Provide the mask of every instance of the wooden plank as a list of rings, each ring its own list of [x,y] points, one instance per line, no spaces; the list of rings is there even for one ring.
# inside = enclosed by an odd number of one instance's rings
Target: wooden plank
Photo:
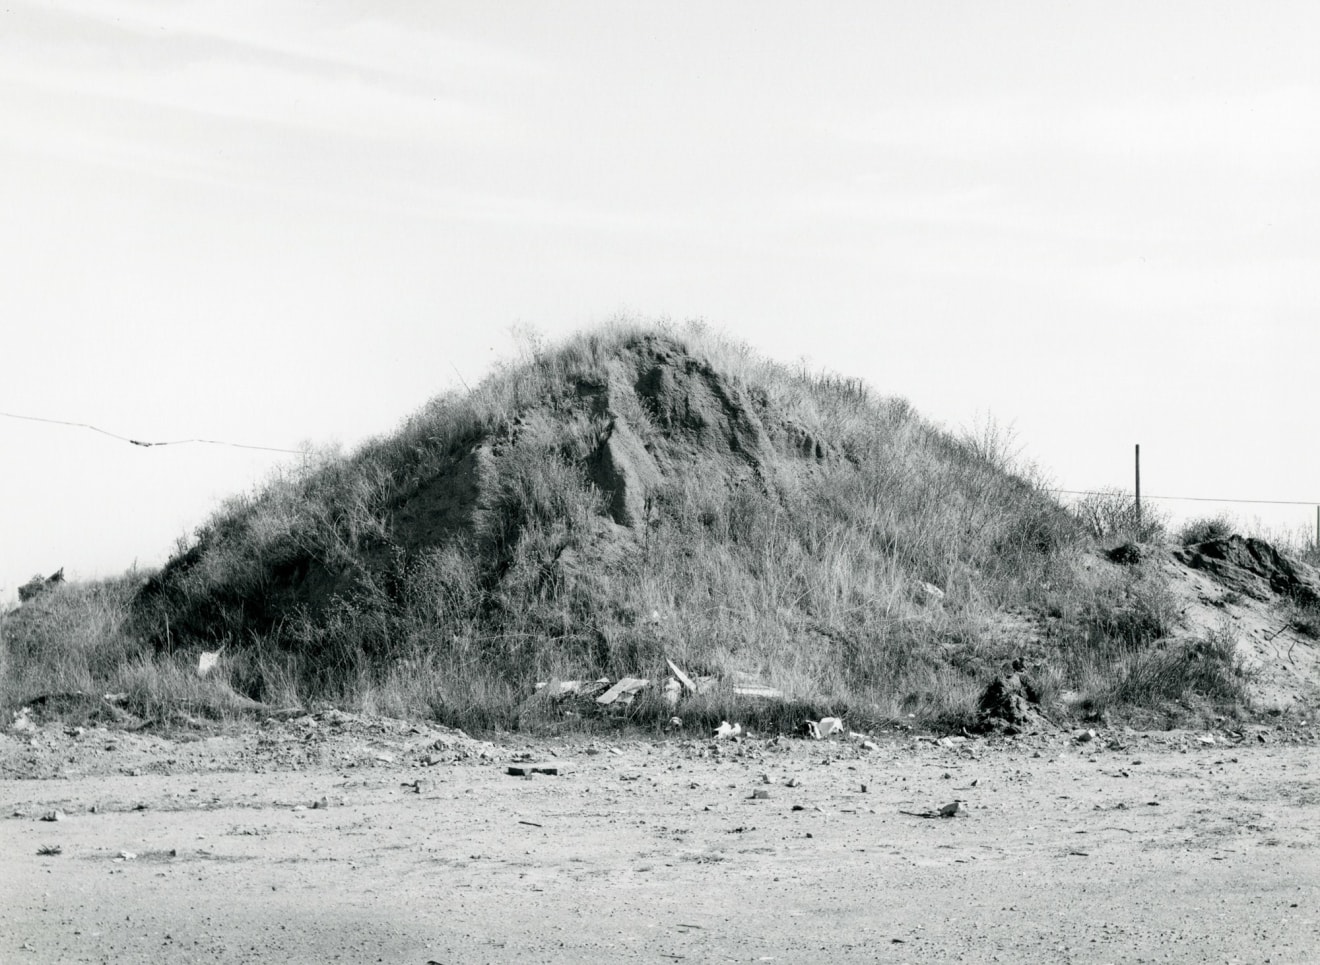
[[[693,681],[670,659],[666,658],[666,662],[669,668],[677,680],[689,691],[693,693],[697,693],[697,688]]]
[[[600,696],[596,698],[596,702],[603,705],[611,704],[624,694],[634,694],[648,685],[649,681],[643,678],[636,678],[626,677],[621,679]]]
[[[741,696],[748,696],[775,699],[781,699],[784,695],[782,691],[778,689],[764,685],[739,685],[732,688],[735,694]]]

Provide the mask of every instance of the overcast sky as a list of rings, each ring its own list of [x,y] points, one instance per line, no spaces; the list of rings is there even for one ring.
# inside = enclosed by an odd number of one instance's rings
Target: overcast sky
[[[1308,2],[547,3],[8,0],[0,14],[0,412],[82,422],[146,441],[203,438],[279,448],[355,443],[391,429],[432,395],[478,378],[513,351],[510,328],[530,325],[552,339],[619,314],[703,319],[778,358],[860,377],[956,430],[989,416],[1014,427],[1024,450],[1063,488],[1131,485],[1132,444],[1141,442],[1146,493],[1320,502],[1320,447],[1313,442],[1320,311],[1320,5]],[[291,456],[203,444],[142,448],[87,430],[0,417],[0,601],[37,570],[87,578],[158,563],[229,494],[250,489]],[[1271,526],[1314,527],[1314,507],[1237,506]],[[1180,516],[1219,507],[1167,503]]]

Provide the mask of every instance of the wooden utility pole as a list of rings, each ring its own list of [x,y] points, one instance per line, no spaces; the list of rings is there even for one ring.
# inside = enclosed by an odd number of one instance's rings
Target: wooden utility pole
[[[1140,445],[1136,443],[1135,450],[1135,508],[1136,522],[1139,529],[1142,522],[1141,499],[1140,460]]]

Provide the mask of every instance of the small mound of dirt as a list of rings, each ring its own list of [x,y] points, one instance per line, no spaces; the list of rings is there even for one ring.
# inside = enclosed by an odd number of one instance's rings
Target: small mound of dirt
[[[1049,726],[1049,722],[1039,710],[1039,694],[1025,675],[1021,673],[1015,673],[1009,676],[994,678],[983,692],[978,702],[978,713],[977,730],[983,733],[1000,733],[1008,735],[1037,732]]]
[[[1144,553],[1140,545],[1128,542],[1108,551],[1106,555],[1110,561],[1120,565],[1134,565],[1142,561]]]
[[[1174,550],[1174,558],[1190,568],[1206,571],[1222,584],[1256,600],[1267,601],[1275,594],[1295,599],[1304,603],[1320,603],[1320,578],[1312,568],[1288,559],[1263,540],[1235,535],[1225,539],[1215,539]]]

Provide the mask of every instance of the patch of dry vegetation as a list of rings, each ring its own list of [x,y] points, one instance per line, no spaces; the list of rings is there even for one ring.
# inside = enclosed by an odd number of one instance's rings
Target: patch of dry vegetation
[[[234,691],[223,675],[199,678],[189,661],[153,651],[131,627],[133,619],[132,603],[143,582],[138,577],[127,577],[88,584],[62,584],[25,603],[19,610],[0,618],[0,678],[3,682],[3,706],[9,710],[38,698],[67,718],[131,715],[143,719],[172,720],[194,715],[213,718],[228,717],[252,709],[254,703]],[[103,699],[107,695],[117,695],[111,704]]]
[[[529,698],[538,680],[634,675],[664,680],[669,657],[695,675],[753,674],[789,695],[783,703],[750,705],[726,688],[688,702],[684,716],[705,722],[733,716],[791,728],[806,714],[849,713],[858,724],[917,716],[956,724],[971,719],[979,692],[1007,661],[1028,654],[1049,695],[1078,689],[1107,710],[1150,701],[1235,703],[1231,663],[1218,650],[1194,654],[1157,649],[1171,619],[1153,571],[1087,568],[1095,543],[1087,528],[1016,467],[1003,435],[993,429],[958,438],[926,422],[901,399],[878,398],[856,380],[789,369],[708,332],[616,324],[550,349],[536,345],[470,392],[437,397],[398,430],[346,457],[327,455],[230,501],[152,578],[61,589],[4,621],[6,703],[54,689],[134,689],[140,701],[189,701],[225,714],[249,701],[273,708],[322,702],[398,716],[418,715],[469,728],[532,726],[549,708]],[[1050,627],[1033,641],[995,632],[1005,613],[1024,613]],[[631,708],[637,720],[663,722],[671,713],[653,690]],[[201,650],[222,652],[217,672],[200,683],[189,670]],[[1120,537],[1122,513],[1110,513],[1104,537]],[[921,584],[944,590],[933,603]]]

